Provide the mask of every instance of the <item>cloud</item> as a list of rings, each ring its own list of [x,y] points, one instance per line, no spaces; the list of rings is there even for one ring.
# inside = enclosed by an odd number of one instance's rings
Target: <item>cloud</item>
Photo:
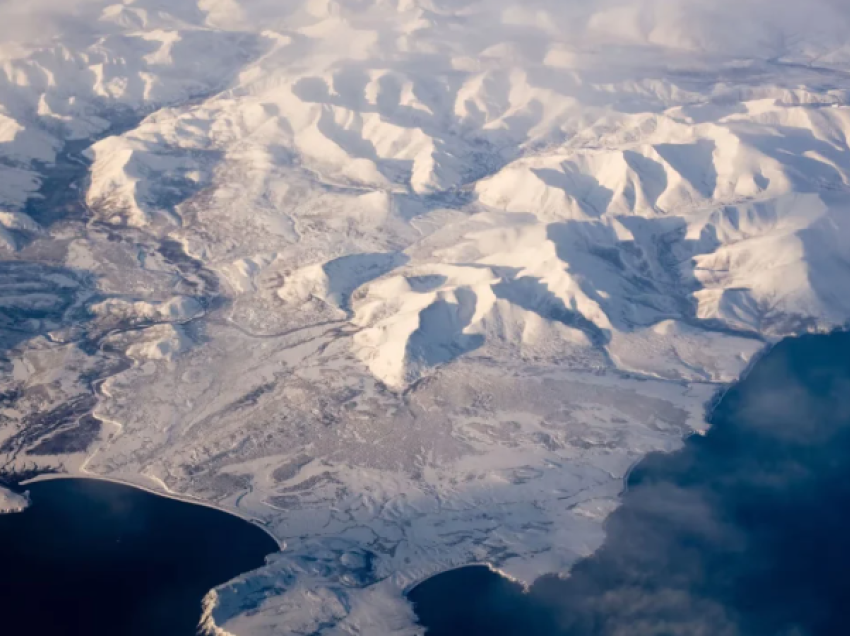
[[[840,0],[635,0],[447,0],[327,0],[323,2],[304,0],[100,0],[1,0],[0,5],[0,34],[3,38],[26,39],[75,27],[82,28],[109,4],[126,4],[139,9],[183,15],[202,15],[221,27],[236,26],[251,28],[286,27],[294,14],[316,18],[335,16],[354,18],[372,9],[389,23],[397,13],[387,8],[395,6],[400,14],[418,10],[428,16],[459,16],[482,28],[494,24],[531,26],[548,30],[566,40],[611,41],[697,51],[722,51],[735,54],[793,47],[805,42],[809,45],[824,44],[824,40],[841,42],[850,21],[850,3]],[[510,39],[513,35],[504,29],[496,32]]]
[[[4,44],[36,44],[60,34],[73,36],[90,32],[92,20],[98,10],[108,3],[103,0],[0,0],[0,40]]]

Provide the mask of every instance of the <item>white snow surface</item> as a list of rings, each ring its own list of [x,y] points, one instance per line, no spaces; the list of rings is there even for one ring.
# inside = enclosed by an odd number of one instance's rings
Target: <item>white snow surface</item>
[[[408,635],[421,633],[402,594],[407,587],[451,566],[485,562],[524,582],[568,567],[597,548],[630,466],[651,451],[675,449],[686,434],[704,429],[706,404],[770,343],[784,336],[845,326],[850,315],[850,5],[841,0],[247,0],[84,0],[0,8],[0,250],[16,268],[0,286],[0,331],[12,325],[0,394],[21,396],[0,421],[0,451],[5,468],[41,467],[118,479],[209,503],[260,521],[286,547],[265,566],[209,593],[203,624],[216,634]],[[52,434],[73,431],[93,415],[101,430],[88,447],[58,452]]]

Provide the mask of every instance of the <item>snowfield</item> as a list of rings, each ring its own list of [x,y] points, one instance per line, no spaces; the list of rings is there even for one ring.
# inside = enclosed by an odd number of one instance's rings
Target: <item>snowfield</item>
[[[55,8],[37,1],[31,10],[0,6],[0,383],[0,472],[54,471],[120,480],[221,507],[255,519],[287,547],[266,565],[208,594],[203,625],[216,635],[420,635],[403,590],[443,569],[484,562],[523,582],[569,566],[598,547],[629,468],[649,452],[674,450],[686,435],[704,429],[707,404],[767,346],[783,336],[847,326],[850,318],[850,6],[841,0],[597,0],[123,0],[80,0]]]

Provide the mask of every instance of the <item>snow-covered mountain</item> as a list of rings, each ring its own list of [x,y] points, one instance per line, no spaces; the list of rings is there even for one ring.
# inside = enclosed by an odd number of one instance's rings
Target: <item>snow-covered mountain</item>
[[[628,468],[650,451],[670,449],[704,424],[704,406],[721,387],[737,378],[759,351],[781,336],[847,325],[850,313],[850,10],[842,0],[797,3],[771,0],[247,0],[85,0],[0,7],[0,404],[0,465],[6,471],[52,470],[109,477],[199,499],[261,521],[287,548],[264,568],[210,593],[205,621],[218,634],[418,634],[401,591],[448,566],[485,561],[524,581],[568,566],[597,547]]]

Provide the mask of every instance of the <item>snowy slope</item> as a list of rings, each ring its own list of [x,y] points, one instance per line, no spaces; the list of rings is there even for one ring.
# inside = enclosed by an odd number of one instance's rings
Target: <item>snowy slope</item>
[[[0,357],[5,419],[0,421],[0,465],[9,470],[53,469],[106,476],[196,498],[259,520],[288,547],[265,568],[219,589],[208,598],[206,625],[235,634],[418,634],[401,593],[406,586],[449,566],[485,561],[523,580],[566,568],[598,545],[628,468],[648,452],[674,448],[685,434],[702,427],[705,403],[777,337],[847,325],[850,316],[850,10],[841,0],[797,3],[762,0],[181,0],[81,0],[56,11],[37,2],[29,12],[5,7],[0,71]]]

